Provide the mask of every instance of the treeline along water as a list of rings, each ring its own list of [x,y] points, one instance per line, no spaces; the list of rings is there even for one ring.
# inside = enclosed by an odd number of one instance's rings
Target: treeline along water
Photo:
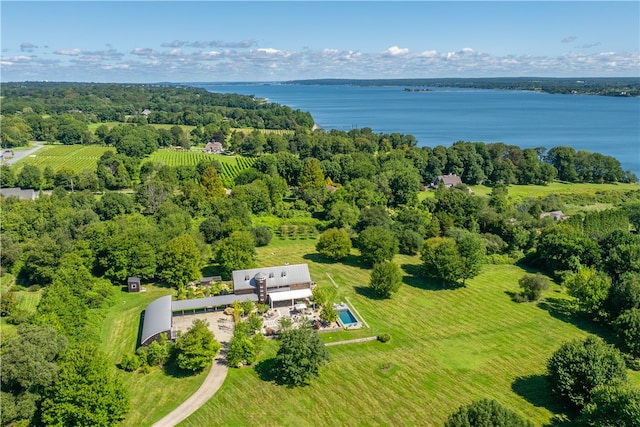
[[[575,95],[551,95],[538,92],[433,88],[429,91],[411,92],[397,86],[308,85],[254,83],[256,84],[223,84],[199,85],[213,92],[253,95],[311,113],[319,127],[326,129],[349,130],[353,128],[369,127],[375,132],[412,134],[418,141],[419,146],[449,145],[460,140],[466,141],[499,142],[524,148],[566,146],[612,156],[618,159],[625,170],[630,170],[640,177],[640,98]]]

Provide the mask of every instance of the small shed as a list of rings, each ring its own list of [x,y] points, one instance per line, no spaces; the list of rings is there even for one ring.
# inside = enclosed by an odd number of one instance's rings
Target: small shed
[[[141,282],[140,278],[136,277],[129,277],[127,281],[128,291],[129,292],[140,292],[141,288]]]

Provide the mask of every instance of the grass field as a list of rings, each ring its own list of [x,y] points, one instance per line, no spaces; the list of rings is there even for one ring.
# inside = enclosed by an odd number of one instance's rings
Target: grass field
[[[510,185],[508,188],[508,196],[513,199],[517,199],[531,197],[543,197],[552,194],[593,194],[597,192],[612,191],[621,191],[640,190],[640,185],[623,183],[611,184],[573,183],[554,182],[547,185]],[[487,186],[480,185],[471,187],[475,194],[482,195],[490,195],[492,188]]]
[[[309,263],[312,278],[321,286],[335,289],[336,301],[349,299],[371,328],[321,336],[327,341],[390,333],[393,339],[387,344],[376,342],[330,347],[331,362],[310,386],[293,389],[275,385],[264,372],[276,350],[276,342],[270,344],[266,357],[256,368],[232,369],[220,391],[200,410],[183,422],[180,426],[223,425],[441,425],[449,413],[475,398],[487,397],[495,399],[538,425],[549,423],[554,415],[561,411],[548,392],[543,375],[547,359],[565,341],[585,337],[588,332],[603,334],[604,330],[589,321],[567,313],[562,309],[567,298],[556,285],[546,294],[547,304],[515,304],[507,293],[518,291],[517,280],[526,272],[518,266],[489,265],[463,289],[443,289],[437,284],[407,275],[402,289],[390,300],[378,300],[367,289],[369,270],[362,268],[354,255],[341,264],[328,263],[314,254],[314,240],[283,241],[275,238],[271,245],[259,249],[259,265],[279,265],[283,263]],[[415,257],[398,256],[395,260],[409,273],[415,272],[419,260]],[[333,286],[326,273],[331,275],[338,287]],[[638,381],[640,375],[633,373],[633,381]]]
[[[41,170],[50,165],[55,172],[63,167],[68,167],[77,172],[87,169],[95,170],[99,159],[106,151],[115,151],[115,148],[95,145],[46,145],[31,155],[17,162],[16,167],[20,168],[27,164],[38,166]]]
[[[448,415],[461,405],[482,397],[493,398],[540,426],[547,424],[562,411],[548,391],[544,376],[546,361],[562,343],[594,333],[607,338],[607,330],[566,310],[567,297],[556,284],[545,295],[546,301],[539,304],[518,304],[511,301],[509,293],[518,290],[517,280],[527,271],[513,265],[487,265],[478,277],[469,281],[466,288],[442,289],[440,285],[414,276],[420,262],[418,257],[398,256],[394,259],[406,273],[403,287],[392,299],[380,300],[368,291],[369,270],[360,264],[356,251],[341,263],[332,263],[315,254],[315,239],[285,240],[275,238],[269,246],[258,249],[258,265],[270,266],[308,262],[313,280],[333,294],[335,301],[350,301],[370,328],[321,334],[326,342],[390,333],[392,340],[386,344],[375,342],[330,347],[331,361],[308,387],[294,389],[276,385],[270,380],[267,368],[277,348],[277,341],[270,341],[257,367],[231,370],[219,392],[180,426],[222,425],[296,425],[441,425]],[[119,372],[130,393],[133,410],[121,425],[127,426],[150,425],[176,407],[198,388],[207,372],[194,377],[181,377],[156,370],[148,374]],[[138,294],[118,293],[118,302],[105,320],[102,336],[103,345],[114,363],[119,363],[122,354],[135,350],[141,313],[149,302],[173,291],[149,285],[148,292]],[[631,382],[640,385],[640,373],[631,371]]]
[[[574,183],[554,182],[547,185],[508,185],[508,198],[515,201],[521,199],[531,197],[544,197],[553,194],[594,194],[598,192],[615,191],[625,191],[640,190],[640,184],[634,183],[592,184],[594,183]],[[486,196],[490,195],[492,188],[484,185],[469,186],[475,195]],[[430,197],[434,197],[435,193],[433,190],[419,192],[419,196],[420,200]]]

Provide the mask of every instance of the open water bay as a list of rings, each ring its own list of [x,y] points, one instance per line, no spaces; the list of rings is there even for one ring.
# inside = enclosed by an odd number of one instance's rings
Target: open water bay
[[[524,148],[564,146],[606,154],[617,158],[625,170],[630,170],[640,177],[640,98],[613,97],[578,95],[552,95],[537,92],[434,88],[427,92],[407,92],[400,86],[298,85],[271,83],[249,84],[209,84],[197,85],[213,92],[252,95],[311,113],[317,125],[325,129],[349,130],[355,128],[369,127],[375,132],[412,134],[418,141],[419,146],[449,145],[460,140],[466,141],[499,142]]]

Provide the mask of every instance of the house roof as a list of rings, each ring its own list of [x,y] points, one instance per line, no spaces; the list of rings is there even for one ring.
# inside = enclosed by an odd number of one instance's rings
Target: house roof
[[[22,200],[35,200],[39,194],[35,190],[31,189],[21,189],[17,187],[13,187],[11,188],[0,188],[0,194],[6,198],[14,196]]]
[[[234,291],[250,289],[255,290],[257,286],[255,280],[256,275],[262,273],[266,275],[267,283],[267,288],[276,287],[285,287],[292,284],[305,283],[311,282],[311,280],[307,264],[290,265],[271,267],[263,267],[259,268],[233,271],[232,276],[233,277]]]
[[[149,340],[158,334],[171,331],[172,321],[172,313],[171,309],[172,303],[170,294],[159,298],[148,304],[144,313],[143,324],[141,339],[141,345],[147,344]]]
[[[441,182],[442,183],[446,186],[454,186],[462,184],[462,181],[460,177],[454,174],[450,174],[446,175],[441,175],[437,177],[437,182]]]
[[[233,304],[236,300],[240,302],[247,301],[247,300],[257,302],[258,300],[258,295],[256,294],[237,295],[233,294],[229,294],[225,295],[219,295],[211,297],[172,301],[171,308],[172,312],[191,310],[210,307],[224,306]]]
[[[557,221],[562,220],[568,219],[569,217],[570,216],[564,214],[561,210],[559,210],[555,211],[545,212],[540,214],[540,218],[549,217],[550,217]]]

